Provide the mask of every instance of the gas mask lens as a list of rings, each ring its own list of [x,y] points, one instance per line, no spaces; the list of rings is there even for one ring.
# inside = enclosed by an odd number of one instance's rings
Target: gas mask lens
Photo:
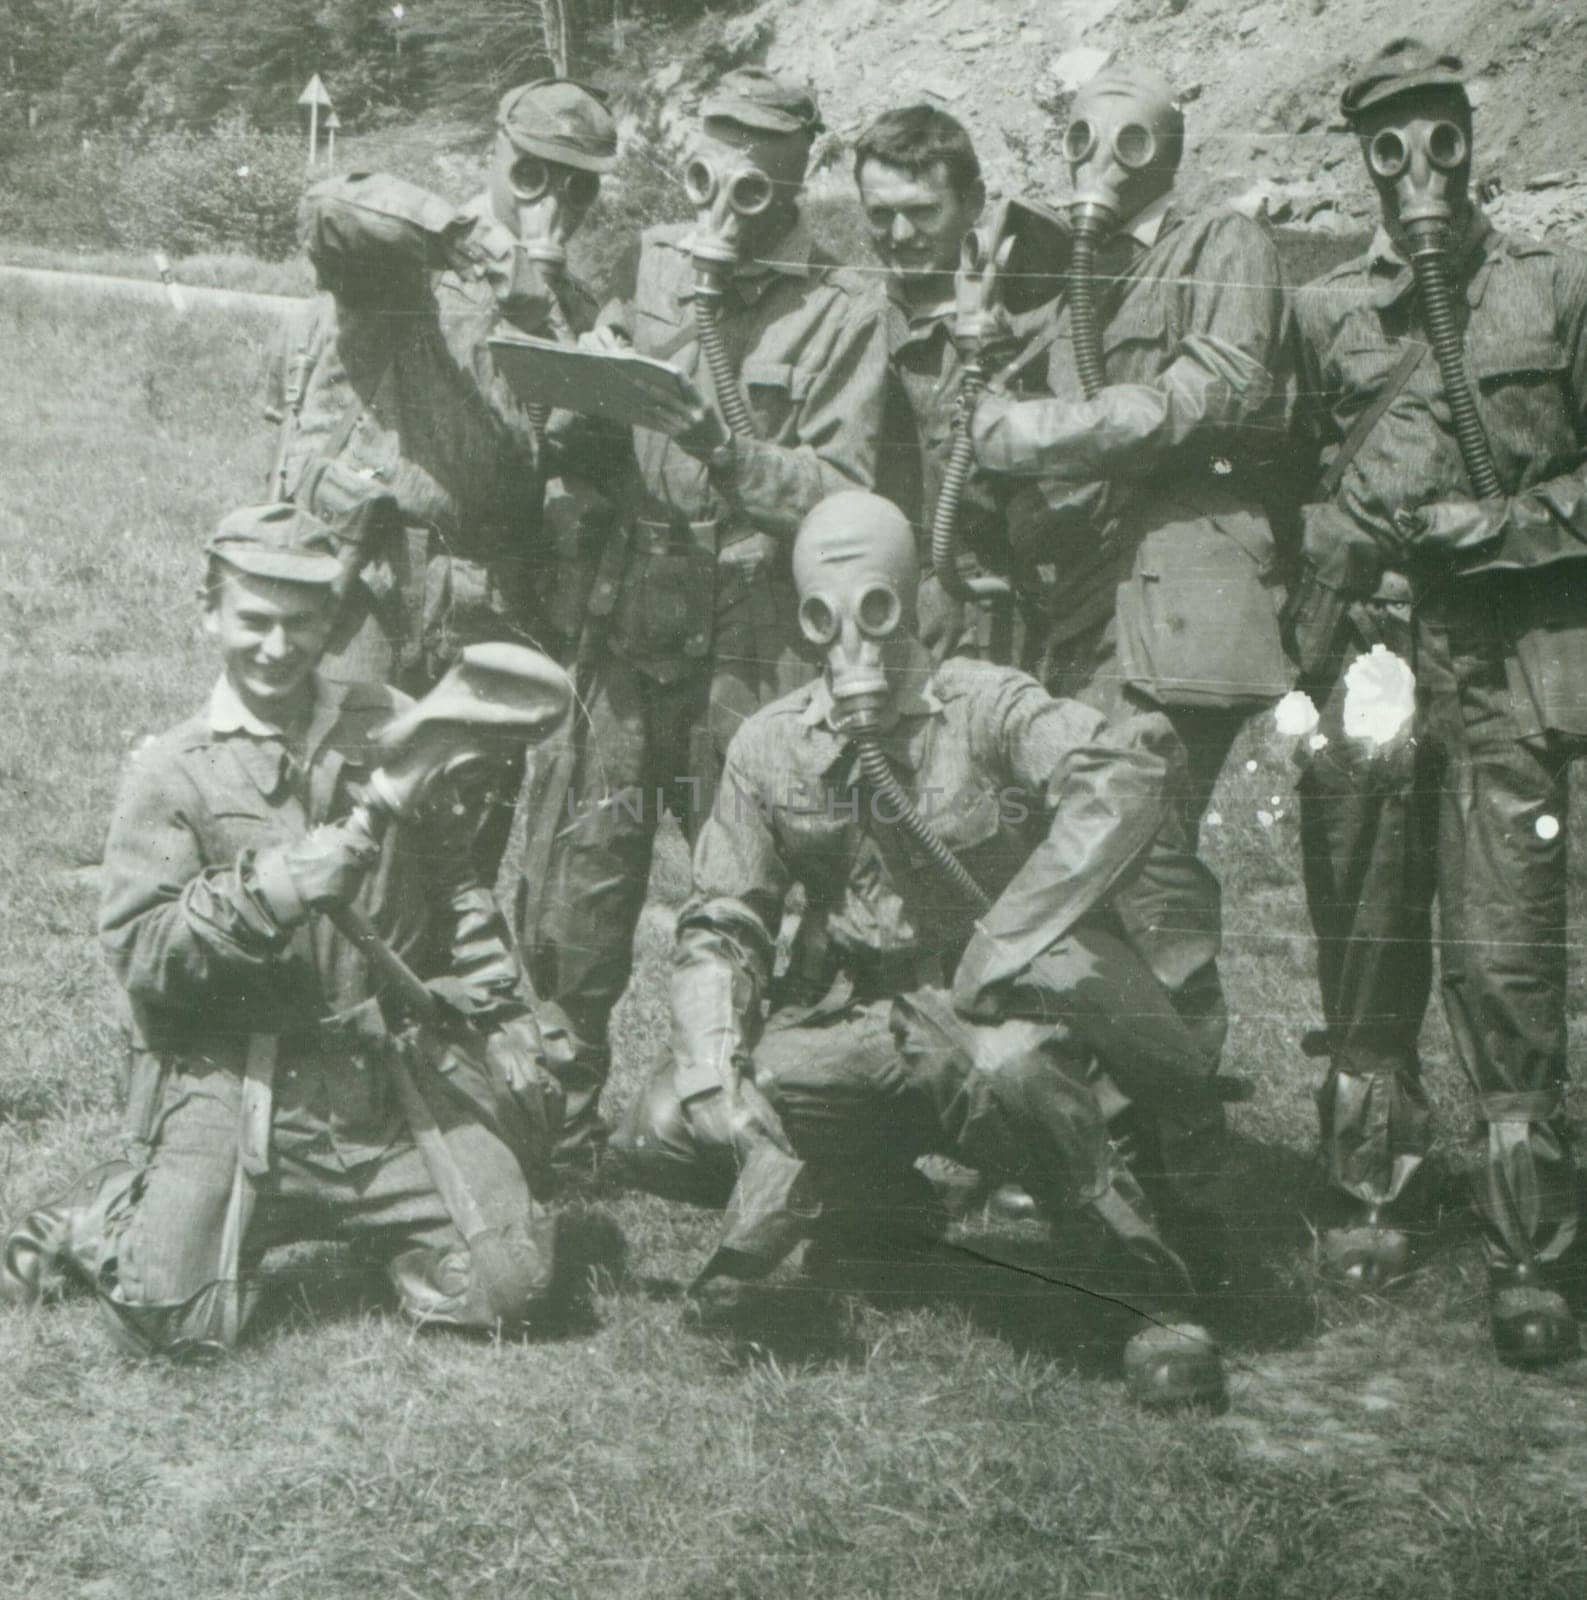
[[[560,168],[529,153],[516,158],[511,168],[510,181],[515,197],[526,205],[539,200],[557,189],[567,204],[586,208],[598,197],[599,179],[598,174],[577,168]]]
[[[729,209],[740,216],[755,216],[767,210],[773,201],[773,186],[770,178],[761,170],[750,168],[734,173],[727,181],[725,198]],[[692,205],[699,209],[710,207],[723,189],[721,179],[709,162],[697,157],[687,163],[684,172],[684,182],[687,195]]]
[[[856,606],[856,620],[861,632],[871,639],[885,639],[896,631],[901,617],[901,601],[890,585],[876,583],[869,586],[861,593]]]
[[[1114,158],[1127,170],[1138,171],[1150,165],[1156,153],[1156,139],[1150,128],[1140,122],[1127,122],[1113,130],[1109,145]],[[1088,118],[1074,118],[1066,128],[1063,142],[1065,157],[1071,165],[1078,166],[1090,160],[1096,153],[1102,141],[1098,129]]]
[[[897,632],[902,616],[902,603],[895,589],[887,583],[874,581],[861,590],[850,602],[856,626],[863,637],[876,641],[885,640]],[[811,593],[802,600],[799,611],[801,630],[811,643],[825,647],[837,642],[842,630],[843,606],[832,598],[820,593]]]
[[[826,646],[835,640],[839,631],[839,618],[835,609],[822,595],[810,594],[801,601],[799,615],[801,630],[810,642],[819,646]]]
[[[1368,148],[1368,159],[1374,174],[1385,179],[1396,179],[1406,172],[1411,160],[1411,147],[1404,132],[1393,128],[1384,128],[1373,137]],[[1453,171],[1463,165],[1467,156],[1467,143],[1463,130],[1451,121],[1438,121],[1426,130],[1424,146],[1429,163],[1436,169],[1444,172]]]

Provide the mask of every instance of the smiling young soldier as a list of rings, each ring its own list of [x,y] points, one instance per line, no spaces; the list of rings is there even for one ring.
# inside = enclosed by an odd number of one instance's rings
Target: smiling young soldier
[[[208,545],[203,628],[219,649],[223,670],[200,713],[137,752],[121,787],[105,853],[100,939],[129,1000],[133,1047],[127,1118],[137,1160],[107,1162],[26,1218],[4,1238],[0,1300],[29,1303],[75,1282],[94,1289],[120,1344],[137,1352],[176,1355],[232,1346],[255,1310],[263,1252],[296,1239],[356,1239],[384,1259],[405,1311],[414,1320],[485,1330],[521,1322],[543,1307],[552,1286],[552,1235],[524,1174],[548,1157],[556,1096],[536,1065],[537,1036],[517,995],[519,974],[500,915],[469,864],[466,826],[447,794],[376,838],[355,805],[376,763],[377,737],[407,702],[384,685],[334,683],[317,672],[335,621],[339,547],[326,526],[300,508],[278,504],[229,513]],[[433,1143],[400,1092],[392,1064],[408,1049],[377,995],[378,968],[319,912],[357,908],[482,1046],[450,1053],[445,1076],[412,1061]],[[455,1205],[447,1173],[465,1170],[469,1206]]]
[[[1432,976],[1431,900],[1439,900],[1441,984],[1456,1056],[1475,1091],[1487,1149],[1473,1177],[1473,1202],[1487,1242],[1493,1341],[1505,1360],[1538,1365],[1573,1355],[1579,1341],[1562,1274],[1582,1231],[1582,1193],[1566,1115],[1566,827],[1569,766],[1587,739],[1587,262],[1579,253],[1496,231],[1471,196],[1472,115],[1458,58],[1399,37],[1347,87],[1342,102],[1381,202],[1383,225],[1368,251],[1310,286],[1299,302],[1306,393],[1316,402],[1329,499],[1307,509],[1308,576],[1295,613],[1311,674],[1329,694],[1322,723],[1328,743],[1312,756],[1301,784],[1306,880],[1319,957],[1332,1067],[1318,1096],[1325,1160],[1343,1212],[1322,1238],[1324,1262],[1348,1284],[1374,1290],[1404,1269],[1430,1127],[1416,1049]],[[1376,645],[1409,656],[1416,680],[1415,718],[1387,743],[1352,736],[1347,670]]]

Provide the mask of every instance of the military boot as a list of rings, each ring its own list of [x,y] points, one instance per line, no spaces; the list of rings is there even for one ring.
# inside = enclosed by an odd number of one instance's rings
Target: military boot
[[[1489,1266],[1490,1328],[1496,1352],[1502,1362],[1519,1367],[1541,1367],[1573,1358],[1579,1349],[1578,1326],[1565,1298],[1545,1269],[1536,1263],[1507,1263]]]
[[[59,1298],[73,1280],[93,1281],[109,1213],[128,1196],[136,1170],[125,1160],[111,1160],[87,1171],[62,1193],[25,1215],[5,1236],[0,1249],[0,1305],[24,1306]]]
[[[1163,1240],[1141,1188],[1126,1171],[1119,1170],[1108,1190],[1088,1205],[1123,1246],[1139,1286],[1129,1298],[1148,1324],[1129,1339],[1122,1354],[1126,1389],[1135,1402],[1152,1410],[1196,1405],[1221,1408],[1228,1400],[1219,1341],[1204,1327],[1184,1318],[1199,1289],[1184,1261]]]

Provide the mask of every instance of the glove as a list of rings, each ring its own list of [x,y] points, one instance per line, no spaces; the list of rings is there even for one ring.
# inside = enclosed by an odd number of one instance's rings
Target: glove
[[[1332,591],[1353,598],[1372,597],[1386,568],[1404,563],[1404,537],[1364,527],[1334,502],[1303,506],[1303,550],[1307,563],[1318,580]]]
[[[255,892],[276,925],[286,929],[302,923],[310,913],[350,903],[358,893],[366,872],[379,856],[379,845],[366,828],[350,820],[337,825],[321,825],[299,840],[259,851],[251,863]]]
[[[489,1035],[486,1042],[487,1059],[499,1072],[506,1085],[516,1095],[555,1086],[555,1081],[547,1069],[546,1042],[533,1015],[523,1014],[508,1021]]]
[[[493,1076],[503,1084],[531,1124],[534,1147],[548,1160],[562,1118],[565,1101],[562,1086],[548,1068],[546,1041],[533,1015],[524,1014],[511,1019],[488,1036],[485,1043],[486,1062]]]
[[[1414,552],[1450,556],[1458,556],[1477,552],[1500,536],[1507,503],[1503,498],[1490,501],[1478,501],[1466,499],[1437,501],[1397,512],[1393,519],[1395,527]]]

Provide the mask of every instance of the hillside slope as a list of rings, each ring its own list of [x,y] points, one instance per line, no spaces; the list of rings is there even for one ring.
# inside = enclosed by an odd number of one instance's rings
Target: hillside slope
[[[1188,125],[1187,176],[1202,193],[1327,231],[1355,231],[1373,210],[1352,144],[1337,116],[1338,94],[1355,69],[1393,34],[1407,31],[1454,46],[1468,63],[1477,110],[1478,177],[1498,183],[1495,213],[1514,226],[1581,237],[1587,228],[1587,8],[1577,0],[1143,0],[770,0],[705,36],[694,30],[686,52],[661,58],[647,80],[648,114],[666,131],[680,130],[705,82],[729,59],[754,61],[807,78],[819,89],[829,126],[844,143],[885,106],[933,95],[970,127],[994,188],[1060,198],[1064,179],[1056,155],[1056,128],[1076,87],[1110,56],[1125,55],[1164,70],[1185,97]]]

